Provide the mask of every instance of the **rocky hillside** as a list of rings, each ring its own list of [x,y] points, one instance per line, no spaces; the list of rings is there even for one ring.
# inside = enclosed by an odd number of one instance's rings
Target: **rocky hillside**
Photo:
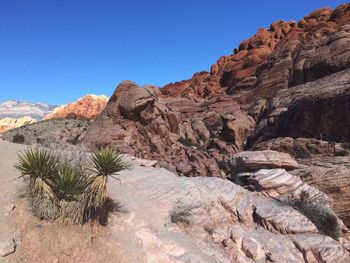
[[[350,127],[350,4],[347,3],[333,10],[326,8],[315,11],[298,22],[290,21],[278,21],[272,24],[269,29],[261,29],[251,38],[242,42],[232,55],[221,57],[211,68],[210,72],[196,73],[191,79],[167,85],[163,89],[152,86],[139,87],[136,83],[126,81],[120,84],[110,99],[104,111],[87,130],[83,142],[90,149],[112,146],[138,157],[156,159],[160,161],[160,165],[180,174],[190,176],[213,176],[225,178],[235,181],[239,176],[232,161],[232,155],[245,150],[272,149],[282,152],[289,152],[304,165],[292,171],[325,192],[334,199],[336,210],[349,225],[350,185],[349,155]],[[331,180],[327,183],[323,182],[327,175]]]
[[[67,105],[63,105],[57,108],[49,115],[45,116],[44,120],[53,119],[73,119],[88,120],[95,119],[102,111],[105,107],[108,101],[108,97],[104,95],[99,95],[88,94],[74,102]]]

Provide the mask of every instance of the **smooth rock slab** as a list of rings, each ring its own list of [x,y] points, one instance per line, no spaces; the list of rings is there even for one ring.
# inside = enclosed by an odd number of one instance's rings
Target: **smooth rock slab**
[[[16,246],[12,238],[4,237],[0,237],[0,256],[3,257],[7,256],[15,252]]]

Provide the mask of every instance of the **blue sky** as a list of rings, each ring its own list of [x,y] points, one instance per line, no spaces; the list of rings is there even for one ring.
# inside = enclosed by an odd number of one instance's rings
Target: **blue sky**
[[[207,70],[220,56],[232,53],[233,48],[238,46],[241,41],[255,34],[259,27],[267,27],[274,21],[281,19],[288,20],[298,20],[317,8],[326,6],[335,7],[347,1],[327,0],[261,1],[203,0],[199,1],[183,0],[132,0],[126,1],[90,0],[0,0],[0,101],[14,99],[47,102],[53,104],[60,104],[70,102],[87,93],[111,95],[119,82],[126,79],[133,80],[140,84],[154,84],[162,86],[168,83],[190,78],[196,71]]]

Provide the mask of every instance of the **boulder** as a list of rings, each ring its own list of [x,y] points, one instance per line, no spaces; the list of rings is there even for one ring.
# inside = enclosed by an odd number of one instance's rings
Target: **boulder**
[[[221,137],[226,141],[236,146],[238,151],[242,151],[246,143],[247,138],[249,137],[255,125],[254,119],[250,116],[248,116],[239,111],[238,111],[233,114],[227,114],[222,116],[222,120],[223,126],[221,133]]]
[[[236,154],[232,156],[231,161],[234,168],[236,172],[243,172],[256,171],[262,169],[267,169],[282,168],[287,170],[291,170],[296,169],[299,167],[298,163],[288,154],[270,150],[265,150],[263,151],[244,151]]]

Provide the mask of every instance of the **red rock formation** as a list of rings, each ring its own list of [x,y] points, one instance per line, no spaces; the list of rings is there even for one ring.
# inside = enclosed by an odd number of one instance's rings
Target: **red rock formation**
[[[76,119],[89,120],[94,119],[102,112],[106,105],[108,100],[107,96],[99,96],[88,94],[74,102],[64,106],[61,106],[55,109],[54,112],[44,117],[44,120],[53,119],[65,118],[70,119]]]
[[[294,97],[287,95],[287,90],[283,96],[292,98],[279,106],[285,98],[270,101],[278,91],[308,82],[313,82],[331,73],[341,71],[350,66],[350,26],[346,23],[350,22],[350,4],[344,4],[333,11],[328,8],[317,10],[297,23],[280,21],[271,24],[270,29],[260,29],[256,35],[242,42],[232,55],[221,57],[212,67],[210,72],[196,73],[191,79],[167,85],[161,90],[154,87],[139,88],[135,83],[122,83],[115,92],[104,112],[88,131],[85,142],[92,147],[112,143],[124,150],[145,157],[158,158],[166,161],[179,171],[189,174],[196,170],[201,174],[213,173],[207,166],[209,159],[221,162],[228,155],[240,151],[261,139],[259,134],[263,132],[266,139],[280,136],[309,137],[319,135],[319,130],[290,134],[291,129],[284,126],[280,128],[269,128],[274,117],[284,112],[283,107],[287,107]],[[201,161],[197,161],[201,157],[194,157],[187,151],[195,147],[205,158]],[[348,135],[344,128],[340,135],[334,135],[336,139],[343,139]],[[328,127],[327,134],[340,127],[335,124]],[[341,107],[335,111],[342,116]],[[300,110],[302,114],[304,107],[300,102]],[[270,105],[275,105],[276,110],[272,111]],[[311,120],[318,121],[311,113]],[[293,122],[294,128],[299,127],[297,123]],[[327,120],[331,120],[333,116],[327,116]],[[319,125],[312,122],[311,127]],[[309,91],[303,90],[302,96]],[[316,89],[312,88],[313,92],[317,95]],[[196,166],[189,160],[195,160]],[[309,124],[305,129],[310,130]],[[101,132],[107,136],[100,136]],[[269,112],[268,118],[265,111]],[[178,147],[183,150],[178,152]],[[270,131],[265,134],[266,129]],[[217,170],[215,174],[220,174]]]
[[[205,72],[194,74],[192,79],[166,85],[162,91],[164,94],[177,97],[192,94],[202,97],[213,96],[227,92],[234,93],[244,90],[254,89],[250,96],[245,96],[244,100],[254,100],[257,96],[272,97],[275,91],[322,77],[331,72],[336,72],[349,66],[344,58],[332,58],[333,62],[328,66],[329,57],[343,52],[348,46],[343,38],[340,43],[332,45],[326,44],[326,51],[319,55],[317,45],[324,46],[330,35],[339,32],[333,41],[337,40],[342,31],[347,30],[350,19],[350,11],[349,4],[344,4],[333,11],[328,8],[317,10],[297,23],[293,21],[287,22],[281,20],[271,24],[269,29],[261,29],[251,38],[242,42],[238,49],[234,49],[234,54],[220,57],[216,64],[212,65],[210,73]],[[304,63],[304,58],[309,56],[310,51],[316,54],[308,59],[314,63]],[[331,46],[332,54],[325,53]],[[344,62],[338,66],[339,59]],[[255,90],[259,86],[259,93]],[[335,45],[340,46],[336,50]],[[317,62],[319,57],[321,61]]]

